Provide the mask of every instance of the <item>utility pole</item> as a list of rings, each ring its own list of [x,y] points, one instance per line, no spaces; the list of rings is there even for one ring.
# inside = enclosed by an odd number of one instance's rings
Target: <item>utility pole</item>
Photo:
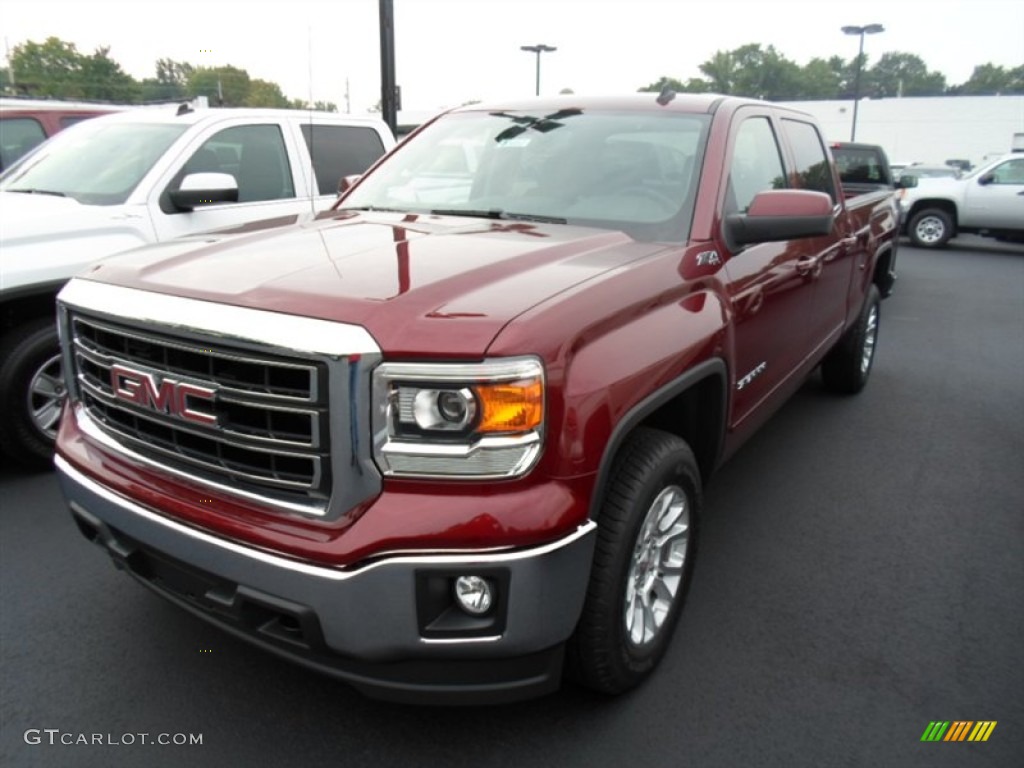
[[[395,67],[394,26],[393,0],[379,0],[380,53],[381,61],[381,117],[389,126],[393,134],[397,133],[397,93]]]

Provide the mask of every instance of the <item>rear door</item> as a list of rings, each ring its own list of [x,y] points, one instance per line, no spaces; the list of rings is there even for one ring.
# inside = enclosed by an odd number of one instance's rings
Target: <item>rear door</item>
[[[812,122],[784,115],[781,120],[782,132],[789,150],[790,187],[826,193],[831,198],[835,215],[833,229],[828,236],[807,238],[794,242],[805,270],[804,277],[814,285],[814,298],[811,310],[805,314],[809,345],[806,352],[815,356],[825,347],[830,346],[840,335],[847,316],[847,300],[855,262],[862,265],[869,264],[870,223],[867,219],[872,206],[862,207],[863,219],[855,223],[857,231],[847,232],[848,222],[835,185],[835,179],[824,142],[816,125]]]
[[[734,368],[731,381],[734,391],[733,426],[737,426],[794,374],[807,354],[816,276],[808,271],[806,245],[800,241],[756,243],[730,251],[723,238],[718,247],[726,254],[725,267],[729,280],[727,289],[734,319]],[[787,176],[778,125],[768,109],[754,107],[739,110],[730,129],[730,147],[727,153],[724,198],[720,207],[724,215],[745,212],[758,192],[787,187]]]

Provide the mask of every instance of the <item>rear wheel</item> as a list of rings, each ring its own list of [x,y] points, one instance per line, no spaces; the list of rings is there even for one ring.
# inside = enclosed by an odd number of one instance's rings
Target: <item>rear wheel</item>
[[[65,394],[62,365],[55,322],[48,317],[10,332],[0,343],[0,430],[0,447],[6,455],[28,468],[45,469],[51,465],[55,438]]]
[[[854,394],[862,390],[867,382],[873,363],[878,335],[880,315],[880,299],[877,287],[873,285],[869,287],[862,310],[855,324],[849,328],[823,361],[821,367],[823,380],[827,388],[833,391],[845,394]]]
[[[952,218],[946,211],[936,208],[922,210],[915,214],[911,219],[908,229],[909,236],[914,245],[924,248],[939,248],[944,246],[953,235],[953,223]]]
[[[666,651],[682,609],[692,570],[701,493],[697,463],[687,443],[670,433],[643,428],[629,437],[616,459],[598,522],[598,537],[589,587],[580,621],[569,648],[570,671],[580,683],[603,693],[620,693],[637,685],[653,670]]]

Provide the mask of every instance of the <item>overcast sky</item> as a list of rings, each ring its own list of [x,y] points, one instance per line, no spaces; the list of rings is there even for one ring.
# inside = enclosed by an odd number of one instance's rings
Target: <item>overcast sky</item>
[[[520,45],[542,43],[559,48],[541,57],[542,94],[571,88],[578,93],[628,93],[665,75],[684,80],[701,76],[698,66],[719,50],[730,50],[747,43],[770,45],[801,66],[813,57],[856,56],[858,38],[841,34],[840,26],[881,23],[887,31],[864,39],[870,65],[888,51],[913,52],[955,85],[968,79],[975,65],[989,62],[1010,68],[1024,64],[1024,3],[1020,0],[900,0],[841,2],[834,0],[399,0],[394,0],[397,76],[406,110],[433,110],[473,100],[533,95],[535,55],[520,51]],[[135,78],[153,77],[157,58],[169,58],[199,66],[232,65],[247,70],[251,76],[277,82],[288,97],[333,101],[344,111],[347,80],[352,112],[364,111],[379,100],[380,65],[379,60],[378,0],[207,0],[0,0],[0,26],[6,47],[54,36],[75,44],[80,52],[90,54],[99,46],[110,46],[110,56]]]

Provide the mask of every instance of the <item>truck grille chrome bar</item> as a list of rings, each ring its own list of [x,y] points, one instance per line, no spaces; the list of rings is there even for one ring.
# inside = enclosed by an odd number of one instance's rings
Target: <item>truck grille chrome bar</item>
[[[107,434],[144,456],[224,482],[276,492],[296,493],[322,500],[330,495],[329,441],[326,367],[321,363],[260,354],[228,345],[215,347],[170,334],[138,329],[73,311],[69,323],[74,374],[80,399],[91,419]]]

